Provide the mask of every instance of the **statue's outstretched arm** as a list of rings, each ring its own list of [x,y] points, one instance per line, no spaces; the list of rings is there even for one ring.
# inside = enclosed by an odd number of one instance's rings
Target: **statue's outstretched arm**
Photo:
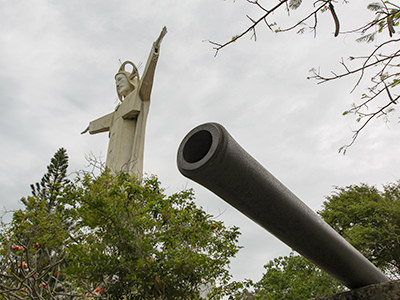
[[[109,130],[111,126],[112,125],[114,112],[106,115],[95,120],[90,122],[89,125],[81,134],[86,134],[84,133],[89,132],[91,134],[97,134],[97,133],[109,131]]]
[[[152,88],[155,70],[158,59],[159,54],[159,50],[161,42],[167,32],[167,28],[164,26],[159,36],[155,42],[154,42],[146,64],[141,81],[140,85],[139,90],[140,95],[143,101],[149,101]]]

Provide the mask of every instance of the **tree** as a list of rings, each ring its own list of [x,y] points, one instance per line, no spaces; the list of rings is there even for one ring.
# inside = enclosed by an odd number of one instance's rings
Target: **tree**
[[[400,230],[400,183],[383,185],[383,191],[365,184],[355,185],[344,187],[336,187],[334,194],[326,198],[322,209],[319,213],[325,221],[379,268],[393,279],[398,279],[400,273],[399,264],[400,246],[399,242]],[[271,261],[265,266],[266,272],[261,280],[254,285],[253,299],[309,299],[313,297],[328,295],[345,289],[338,282],[302,257],[291,254],[290,256],[280,257]]]
[[[42,177],[41,181],[31,185],[32,195],[37,197],[41,200],[47,200],[47,210],[50,211],[55,208],[57,204],[57,200],[63,189],[69,182],[67,178],[68,160],[68,156],[66,151],[64,148],[60,148],[55,154],[51,160],[51,163],[47,167],[47,173]]]
[[[107,170],[97,177],[87,172],[80,172],[71,181],[66,178],[68,159],[65,150],[60,149],[55,155],[40,183],[32,186],[33,195],[22,199],[23,208],[14,213],[11,223],[0,225],[0,297],[7,299],[67,299],[81,298],[120,299],[198,299],[203,285],[208,285],[216,299],[220,298],[231,277],[228,271],[229,260],[236,254],[240,247],[236,245],[239,236],[238,227],[226,228],[221,221],[216,220],[195,205],[193,191],[185,190],[168,196],[164,194],[157,177],[149,177],[142,181],[125,173],[114,175]]]
[[[399,241],[400,233],[400,182],[393,184],[388,184],[383,186],[383,191],[380,191],[376,188],[364,184],[348,186],[344,188],[336,187],[336,193],[328,197],[324,203],[323,208],[319,213],[325,221],[354,246],[366,257],[387,274],[393,278],[399,278],[400,274],[400,245]]]
[[[269,299],[274,300],[287,299],[285,300],[294,299],[298,300],[302,299],[306,300],[318,297],[329,295],[344,290],[344,287],[336,280],[303,257],[292,253],[288,256],[280,257],[270,261],[267,265],[263,266],[266,270],[261,280],[254,285],[254,299]]]
[[[227,229],[221,221],[217,221],[195,205],[192,190],[181,191],[170,196],[164,195],[157,177],[146,178],[142,184],[136,178],[124,173],[114,176],[107,171],[96,179],[86,175],[81,179],[82,185],[75,191],[79,204],[80,226],[85,229],[79,239],[83,240],[72,247],[77,258],[71,264],[68,271],[79,281],[97,282],[103,289],[104,293],[116,299],[198,299],[201,287],[205,285],[217,286],[227,284],[230,276],[226,268],[230,258],[236,254],[239,248],[236,244],[239,235],[237,227]]]
[[[231,299],[242,299],[255,300],[259,299],[284,300],[306,300],[329,295],[340,292],[345,290],[345,287],[325,272],[305,258],[297,254],[290,253],[290,255],[276,258],[268,262],[264,267],[266,271],[263,275],[260,281],[256,283],[249,281],[246,287],[242,286],[239,293],[229,298]]]
[[[373,44],[368,55],[351,56],[347,59],[341,59],[342,72],[334,72],[329,76],[322,75],[319,70],[313,69],[313,73],[309,78],[316,79],[319,83],[326,82],[346,77],[354,76],[358,77],[353,91],[365,80],[369,81],[367,92],[361,94],[361,101],[353,105],[342,114],[354,114],[361,124],[355,132],[350,143],[339,150],[345,152],[347,148],[353,144],[362,130],[375,118],[383,117],[387,120],[387,116],[394,111],[394,105],[399,102],[400,94],[397,87],[400,82],[399,62],[400,58],[399,44],[400,39],[396,38],[395,28],[399,25],[400,13],[400,6],[393,2],[380,0],[366,5],[367,10],[375,14],[366,24],[361,24],[357,27],[341,32],[340,18],[336,12],[335,5],[347,5],[350,1],[320,0],[305,3],[301,0],[277,0],[272,4],[267,0],[265,5],[262,0],[246,0],[249,4],[258,8],[261,13],[260,17],[255,18],[248,16],[250,24],[247,28],[224,43],[209,42],[215,46],[216,53],[248,34],[255,40],[257,39],[256,29],[261,26],[265,26],[275,33],[294,31],[298,33],[305,33],[308,29],[316,35],[317,27],[319,18],[323,16],[332,18],[334,29],[334,36],[345,34],[357,34],[356,41],[369,43]],[[287,11],[286,15],[295,20],[287,25],[280,25],[286,21],[280,12]],[[358,12],[354,12],[352,16],[360,14]],[[294,15],[293,10],[298,10]]]
[[[69,182],[66,178],[66,170],[68,166],[68,158],[65,149],[60,148],[52,159],[47,172],[39,183],[32,185],[32,195],[21,199],[24,208],[15,212],[10,224],[1,223],[0,234],[0,283],[0,295],[6,299],[55,299],[61,296],[66,299],[79,294],[77,290],[73,290],[61,270],[66,264],[66,256],[68,255],[69,247],[74,241],[71,237],[74,233],[74,219],[68,198],[64,197],[69,187]]]

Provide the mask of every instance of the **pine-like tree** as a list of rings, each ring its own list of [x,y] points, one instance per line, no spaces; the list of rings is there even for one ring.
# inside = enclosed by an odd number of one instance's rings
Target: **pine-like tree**
[[[42,200],[47,200],[46,206],[49,213],[57,204],[57,200],[63,189],[69,181],[67,178],[68,158],[67,152],[64,148],[60,148],[55,154],[51,160],[50,164],[47,167],[47,173],[42,177],[41,181],[31,185],[32,192],[33,196],[37,197]]]

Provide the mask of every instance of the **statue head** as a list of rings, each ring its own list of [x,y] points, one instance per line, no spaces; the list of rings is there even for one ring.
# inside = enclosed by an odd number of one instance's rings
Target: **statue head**
[[[115,76],[116,86],[117,93],[120,100],[122,102],[124,97],[128,95],[138,87],[139,79],[139,75],[138,71],[136,67],[133,63],[129,61],[125,61],[120,67],[118,72]],[[133,66],[132,72],[125,71],[125,67],[128,63],[129,64]]]

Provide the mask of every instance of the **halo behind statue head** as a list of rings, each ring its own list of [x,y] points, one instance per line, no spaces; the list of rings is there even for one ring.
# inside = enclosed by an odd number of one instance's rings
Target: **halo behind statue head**
[[[117,73],[114,77],[114,79],[117,75],[121,74],[127,77],[127,78],[129,82],[133,87],[133,90],[137,87],[140,79],[138,70],[134,63],[130,61],[125,61],[120,67],[118,72]],[[125,70],[125,66],[129,63],[132,67],[132,72],[129,72]],[[123,100],[123,96],[118,92],[118,88],[117,90],[117,93],[119,98],[122,103]]]

